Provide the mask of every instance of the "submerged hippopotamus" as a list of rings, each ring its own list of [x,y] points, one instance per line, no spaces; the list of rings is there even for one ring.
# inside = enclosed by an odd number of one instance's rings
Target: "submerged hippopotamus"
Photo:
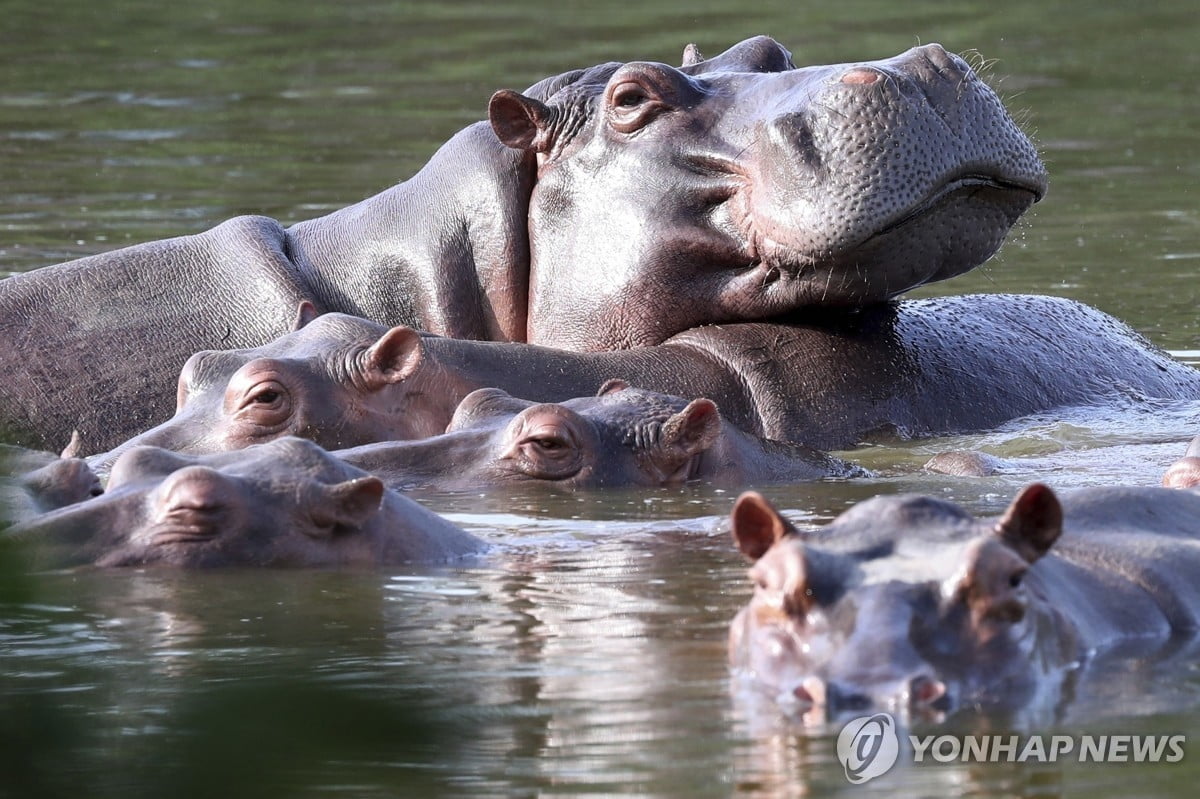
[[[303,306],[297,316],[298,329],[261,348],[196,353],[178,378],[176,416],[124,445],[148,444],[194,453],[232,449],[283,435],[302,435],[334,449],[387,439],[421,438],[444,431],[460,401],[477,388],[494,387],[535,402],[559,402],[590,394],[609,377],[664,394],[714,400],[726,420],[746,432],[774,440],[799,442],[824,450],[846,448],[878,433],[919,436],[988,429],[1013,418],[1063,406],[1089,405],[1116,397],[1200,398],[1200,372],[1174,361],[1114,318],[1069,299],[1014,295],[974,295],[880,305],[825,324],[749,323],[703,327],[676,336],[659,346],[584,354],[534,345],[449,339],[339,314],[312,316]],[[123,448],[92,459],[94,468],[103,469]],[[1064,350],[1074,353],[1070,371],[1058,363]]]
[[[182,453],[202,454],[234,450],[286,436],[304,437],[332,450],[383,440],[417,438],[443,433],[451,411],[438,419],[412,411],[414,389],[408,380],[420,360],[419,333],[404,327],[390,329],[361,318],[332,313],[317,317],[310,303],[300,304],[293,331],[263,346],[246,350],[202,351],[189,358],[177,380],[176,414],[168,421],[123,443],[112,451],[90,458],[93,467],[105,472],[122,452],[136,446],[156,446]]]
[[[1073,492],[1060,501],[1046,485],[1034,484],[1023,490],[998,520],[978,520],[954,504],[923,496],[885,496],[860,503],[817,532],[799,532],[757,493],[742,494],[732,512],[732,531],[740,551],[752,562],[753,597],[731,624],[730,663],[787,705],[813,714],[814,720],[880,707],[902,712],[939,714],[969,705],[1012,709],[1055,700],[1066,673],[1110,649],[1150,654],[1177,635],[1193,635],[1200,626],[1200,533],[1200,494],[1156,488],[1095,488]]]
[[[1184,457],[1172,464],[1164,474],[1161,482],[1165,487],[1174,488],[1189,488],[1200,486],[1200,436],[1196,436],[1190,443],[1185,453]]]
[[[284,438],[238,451],[205,456],[186,456],[149,446],[127,451],[114,465],[105,494],[16,524],[6,535],[24,543],[35,565],[43,567],[94,564],[101,567],[162,565],[178,567],[253,566],[368,566],[414,562],[441,562],[484,551],[484,544],[454,525],[386,487],[379,479],[336,459],[311,442],[296,438]]]
[[[85,460],[72,456],[70,447],[61,455],[0,444],[0,526],[25,519],[99,495],[102,491],[100,480]]]
[[[459,406],[444,435],[417,441],[380,442],[334,453],[344,460],[381,477],[391,486],[460,489],[535,481],[561,487],[676,486],[693,480],[738,487],[751,483],[804,481],[825,477],[865,476],[864,470],[802,445],[770,441],[746,434],[722,419],[716,404],[707,398],[688,400],[630,387],[621,380],[605,382],[596,396],[544,404],[516,398],[498,389],[480,389],[468,395]]]
[[[545,79],[523,94],[503,90],[492,97],[488,121],[472,125],[450,140],[414,178],[349,208],[286,228],[266,217],[238,217],[201,234],[147,243],[0,280],[0,369],[14,377],[0,385],[0,429],[14,441],[44,448],[78,428],[90,453],[107,449],[170,415],[170,375],[199,350],[257,347],[286,332],[298,302],[460,338],[531,341],[575,350],[657,344],[697,324],[762,318],[813,305],[845,306],[884,300],[915,286],[970,270],[994,253],[1014,221],[1045,192],[1045,173],[1033,147],[964,61],[932,43],[882,61],[796,69],[786,48],[757,36],[710,60],[688,59],[681,69],[651,62],[609,63]]]

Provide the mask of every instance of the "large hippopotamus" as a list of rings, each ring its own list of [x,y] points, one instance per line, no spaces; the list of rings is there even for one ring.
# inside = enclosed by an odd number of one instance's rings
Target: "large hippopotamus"
[[[297,329],[262,347],[196,353],[178,377],[176,415],[126,443],[197,453],[234,449],[283,435],[300,435],[335,450],[383,440],[419,438],[444,432],[460,402],[473,390],[492,386],[535,402],[559,402],[592,394],[603,381],[614,377],[637,387],[690,399],[704,397],[714,400],[726,420],[749,434],[826,449],[842,449],[880,432],[915,436],[988,429],[1015,417],[1058,407],[1095,404],[1111,397],[1200,397],[1200,373],[1169,358],[1114,318],[1072,300],[1036,296],[980,295],[927,300],[909,300],[865,309],[823,324],[747,323],[695,328],[656,346],[609,352],[582,353],[526,344],[449,339],[333,312],[311,319],[309,309],[300,308]],[[102,469],[124,448],[93,458],[93,465]],[[1072,352],[1071,369],[1061,368],[1062,352]]]
[[[760,36],[704,61],[689,47],[683,68],[645,62],[604,64],[546,79],[524,93],[497,92],[487,119],[457,134],[411,179],[353,206],[288,228],[261,216],[237,217],[204,233],[130,247],[15,276],[0,282],[0,369],[13,378],[0,383],[0,428],[11,441],[54,450],[78,429],[87,452],[101,451],[170,415],[170,378],[196,350],[257,347],[287,331],[299,302],[457,338],[529,341],[577,350],[654,345],[698,324],[763,318],[814,305],[850,306],[885,300],[915,286],[970,270],[994,253],[1012,224],[1045,190],[1045,173],[1034,149],[990,90],[961,59],[932,43],[882,61],[796,69],[786,48]]]
[[[758,493],[743,493],[732,511],[732,532],[740,550],[752,563],[753,597],[731,624],[731,665],[789,706],[816,721],[877,708],[935,717],[969,705],[1009,710],[1054,704],[1068,673],[1110,650],[1149,655],[1178,636],[1192,636],[1200,627],[1200,536],[1200,494],[1161,488],[1091,487],[1059,498],[1044,484],[1024,488],[1000,518],[978,520],[957,506],[935,498],[912,495],[878,497],[858,504],[818,531],[800,533]]]
[[[126,452],[114,465],[105,494],[18,522],[4,534],[9,540],[19,542],[35,567],[58,567],[90,564],[103,567],[159,565],[186,568],[229,566],[372,566],[414,562],[444,562],[485,551],[485,543],[412,501],[385,487],[381,480],[347,464],[307,440],[289,437],[245,449],[206,456],[187,456],[152,447],[139,447]]]
[[[459,404],[445,434],[415,441],[382,442],[334,452],[336,456],[384,479],[389,486],[404,488],[466,489],[534,482],[563,488],[663,487],[695,481],[734,487],[771,482],[796,482],[820,478],[866,476],[864,470],[803,445],[770,441],[746,434],[723,419],[716,404],[706,398],[690,400],[638,389],[613,379],[602,386],[596,396],[571,399],[561,403],[534,403],[490,387],[472,392]]]

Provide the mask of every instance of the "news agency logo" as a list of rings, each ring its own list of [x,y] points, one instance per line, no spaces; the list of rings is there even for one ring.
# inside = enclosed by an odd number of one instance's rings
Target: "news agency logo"
[[[888,713],[878,713],[871,716],[859,717],[848,722],[839,734],[836,745],[838,757],[844,767],[846,779],[853,784],[862,784],[884,774],[895,765],[899,752],[899,739],[894,718]]]
[[[908,735],[906,741],[913,763],[1052,763],[1072,760],[1077,763],[1179,763],[1185,759],[1186,735],[1040,735],[995,734],[966,736],[943,734],[922,736]],[[846,779],[853,785],[863,784],[888,772],[897,762],[901,743],[894,717],[883,712],[851,719],[841,730],[836,742],[837,755],[844,768]]]

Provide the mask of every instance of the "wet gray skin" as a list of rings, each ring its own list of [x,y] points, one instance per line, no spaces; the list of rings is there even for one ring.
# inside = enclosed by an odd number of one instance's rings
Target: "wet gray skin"
[[[1196,436],[1190,443],[1185,453],[1184,457],[1172,464],[1164,474],[1162,483],[1165,487],[1176,488],[1192,488],[1200,485],[1200,436]]]
[[[886,299],[914,286],[970,270],[994,253],[1013,221],[1045,191],[1045,174],[1033,147],[991,92],[960,59],[931,44],[878,62],[796,69],[786,48],[760,36],[698,63],[692,47],[682,68],[647,62],[601,64],[543,80],[523,94],[503,90],[492,98],[488,118],[456,134],[414,177],[348,208],[286,228],[267,217],[239,216],[200,234],[141,244],[0,280],[0,319],[22,320],[0,336],[0,370],[23,377],[0,384],[0,424],[17,443],[44,448],[80,429],[88,452],[102,452],[170,414],[171,376],[197,350],[258,347],[285,332],[298,302],[457,338],[534,342],[572,349],[607,349],[657,343],[699,324],[762,318],[819,305],[842,307]]]
[[[339,457],[385,479],[389,485],[408,487],[427,486],[443,489],[464,489],[532,481],[568,488],[635,486],[673,486],[696,480],[732,486],[764,482],[792,482],[829,477],[864,476],[864,470],[805,446],[770,441],[747,434],[723,420],[715,403],[703,398],[692,401],[634,388],[617,379],[602,386],[598,395],[544,404],[516,398],[498,389],[480,389],[467,396],[458,407],[444,435],[418,441],[383,442],[336,452]]]
[[[376,478],[341,462],[311,442],[295,438],[285,438],[234,452],[191,457],[148,446],[128,450],[115,464],[104,495],[35,518],[12,528],[7,535],[23,542],[36,567],[55,567],[91,564],[102,567],[159,565],[186,568],[237,566],[304,567],[364,567],[407,562],[440,562],[484,551],[483,543],[426,509],[388,489]]]
[[[1033,484],[1022,491],[999,520],[977,520],[955,505],[920,495],[879,497],[857,505],[817,532],[800,533],[758,494],[744,493],[732,510],[732,530],[739,549],[752,563],[753,596],[731,625],[730,660],[735,670],[805,719],[819,722],[876,708],[934,718],[966,706],[1014,710],[1056,701],[1068,673],[1108,650],[1150,655],[1174,636],[1193,634],[1200,626],[1200,588],[1193,578],[1200,568],[1200,540],[1196,533],[1200,495],[1158,488],[1093,488],[1066,495],[1062,503],[1045,485]]]

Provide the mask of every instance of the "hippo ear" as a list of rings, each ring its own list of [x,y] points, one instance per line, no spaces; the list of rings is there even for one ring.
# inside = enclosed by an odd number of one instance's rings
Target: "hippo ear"
[[[381,389],[389,385],[401,382],[411,376],[418,367],[423,356],[423,347],[420,334],[413,329],[403,326],[398,326],[391,329],[366,351],[362,362],[363,374],[368,389],[372,391]]]
[[[686,67],[693,66],[703,61],[704,57],[695,43],[688,43],[685,47],[683,52],[681,66]]]
[[[1046,484],[1034,483],[1022,489],[996,525],[995,534],[1008,546],[1014,550],[1026,561],[1032,563],[1046,553],[1059,537],[1062,531],[1063,515],[1060,503],[1053,491]]]
[[[80,457],[82,449],[82,438],[79,431],[76,429],[72,431],[70,440],[66,446],[62,451],[60,455],[61,459],[68,459]]]
[[[710,448],[718,439],[721,429],[721,418],[716,404],[709,399],[701,398],[691,402],[680,412],[672,416],[663,424],[661,442],[663,449],[672,451],[684,458],[693,456]]]
[[[317,526],[317,534],[328,534],[337,529],[359,529],[378,512],[383,498],[385,487],[381,480],[374,476],[365,476],[340,483],[321,486],[311,515]]]
[[[311,301],[305,300],[299,303],[298,308],[292,324],[291,331],[294,332],[304,327],[320,315],[315,305]]]
[[[767,499],[757,492],[747,491],[738,498],[731,513],[731,532],[740,551],[750,561],[757,561],[778,541],[787,536],[795,534],[795,528],[785,519],[779,513]]]
[[[613,378],[606,381],[602,384],[597,392],[596,396],[604,396],[608,394],[618,392],[630,388],[630,384],[625,381],[617,378]]]
[[[493,129],[500,141],[510,148],[540,152],[548,151],[552,143],[551,128],[555,114],[552,109],[539,101],[510,90],[500,90],[493,95],[489,103],[488,117]]]
[[[1185,453],[1185,457],[1195,457],[1200,458],[1200,434],[1192,439]]]

